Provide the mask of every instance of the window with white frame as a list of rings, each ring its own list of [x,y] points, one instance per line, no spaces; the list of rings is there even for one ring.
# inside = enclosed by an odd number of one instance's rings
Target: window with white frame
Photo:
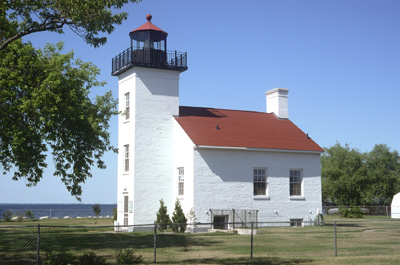
[[[266,195],[267,187],[267,183],[266,168],[254,168],[253,172],[254,184],[253,195],[257,196],[258,195]]]
[[[125,94],[124,93],[125,105],[125,118],[127,121],[130,117],[130,101],[129,96],[130,98],[130,93],[129,92]]]
[[[290,171],[290,196],[302,196],[302,183],[303,179],[302,174],[302,170],[298,169],[293,169],[291,170]]]
[[[127,172],[129,171],[129,145],[124,145],[124,171]]]
[[[178,194],[179,196],[183,196],[184,194],[184,169],[185,168],[182,167],[178,168]]]

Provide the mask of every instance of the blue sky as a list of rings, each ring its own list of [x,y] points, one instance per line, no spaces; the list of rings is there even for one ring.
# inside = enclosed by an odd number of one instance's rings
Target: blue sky
[[[145,15],[151,13],[153,23],[168,33],[168,50],[188,51],[189,70],[181,74],[180,87],[180,105],[260,111],[265,111],[265,91],[278,87],[289,88],[289,118],[301,129],[308,134],[322,147],[330,147],[337,141],[363,151],[369,151],[377,144],[386,144],[393,149],[400,150],[400,103],[400,0],[337,0],[333,1],[309,0],[270,0],[266,1],[210,0],[197,1],[177,0],[145,0],[138,4],[129,4],[123,10],[129,13],[128,19],[111,34],[106,45],[96,49],[85,44],[78,36],[67,30],[63,36],[53,33],[37,33],[26,38],[37,47],[41,47],[47,42],[65,41],[65,52],[74,50],[76,58],[92,62],[102,70],[98,79],[107,81],[105,88],[93,89],[93,96],[111,90],[116,98],[118,86],[117,78],[111,76],[111,59],[130,45],[129,32],[146,22]],[[53,176],[52,159],[48,158],[49,167],[42,181],[35,187],[27,188],[24,181],[12,181],[10,176],[2,176],[1,184],[0,203],[72,203],[77,202],[67,191],[59,179]],[[93,177],[83,185],[82,203],[115,203],[117,182],[117,154],[108,153],[104,158],[108,167],[104,170],[93,169]],[[117,146],[117,117],[111,121],[111,142]]]

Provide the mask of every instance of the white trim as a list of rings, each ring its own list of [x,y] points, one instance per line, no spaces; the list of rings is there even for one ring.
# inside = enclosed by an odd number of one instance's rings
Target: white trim
[[[278,152],[297,153],[301,153],[320,154],[324,152],[325,151],[313,151],[299,150],[279,149],[256,148],[240,147],[219,146],[199,145],[194,145],[194,149],[212,149],[231,150],[236,150],[251,151],[270,152]]]
[[[268,195],[253,195],[253,200],[270,200],[270,196]]]
[[[305,197],[303,196],[289,196],[289,199],[292,200],[305,200]]]

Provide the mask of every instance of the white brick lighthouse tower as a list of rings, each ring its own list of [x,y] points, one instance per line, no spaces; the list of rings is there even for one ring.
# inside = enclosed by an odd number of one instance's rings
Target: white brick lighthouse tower
[[[159,205],[159,200],[163,198],[169,209],[174,204],[173,185],[173,123],[174,115],[179,115],[179,74],[187,69],[187,54],[185,53],[167,51],[167,33],[151,23],[152,15],[147,15],[147,22],[129,33],[132,46],[112,59],[112,76],[118,76],[119,90],[119,110],[123,113],[119,116],[118,127],[118,215],[117,220],[120,225],[149,224],[154,222]]]

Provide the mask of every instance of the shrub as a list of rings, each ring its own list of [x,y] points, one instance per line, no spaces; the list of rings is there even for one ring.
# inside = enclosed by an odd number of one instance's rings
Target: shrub
[[[187,224],[187,220],[185,216],[181,207],[181,205],[178,199],[177,199],[175,203],[175,208],[172,217],[172,222],[175,224],[180,224],[178,225],[172,225],[172,227],[171,227],[174,232],[184,233],[186,229]]]
[[[12,211],[6,210],[4,214],[3,215],[4,219],[6,222],[10,222],[13,214]]]
[[[134,255],[134,253],[132,249],[127,249],[121,250],[123,249],[117,249],[115,253],[116,260],[116,264],[135,264],[142,263],[143,261],[143,257],[140,255]]]
[[[20,222],[22,221],[24,216],[23,215],[21,212],[17,212],[17,221]]]
[[[106,260],[104,257],[98,256],[95,252],[91,251],[86,252],[80,256],[76,256],[75,254],[68,252],[62,251],[58,253],[47,252],[44,260],[43,264],[48,265],[99,265],[103,265],[107,264]]]
[[[344,217],[349,218],[362,218],[364,216],[362,210],[361,212],[361,208],[358,206],[353,206],[355,207],[347,208],[340,208],[341,215]]]
[[[86,252],[82,255],[78,257],[77,258],[77,263],[75,264],[88,265],[102,265],[107,264],[105,257],[97,256],[95,252],[91,251],[87,251],[89,252]]]
[[[96,216],[97,217],[100,215],[101,211],[100,204],[96,203],[98,204],[94,204],[92,207],[93,212]]]
[[[76,257],[73,253],[69,253],[64,251],[62,251],[54,255],[52,252],[47,252],[43,264],[48,265],[64,265],[75,264],[76,262]]]
[[[158,224],[158,228],[161,232],[167,229],[169,224],[171,223],[170,217],[169,216],[167,212],[167,208],[164,204],[164,202],[162,198],[160,201],[160,207],[157,213],[157,218],[155,222]]]
[[[115,208],[117,207],[113,208],[113,220],[116,221],[117,221],[117,208]]]
[[[34,219],[34,213],[30,210],[28,210],[25,212],[25,216],[29,219]]]

